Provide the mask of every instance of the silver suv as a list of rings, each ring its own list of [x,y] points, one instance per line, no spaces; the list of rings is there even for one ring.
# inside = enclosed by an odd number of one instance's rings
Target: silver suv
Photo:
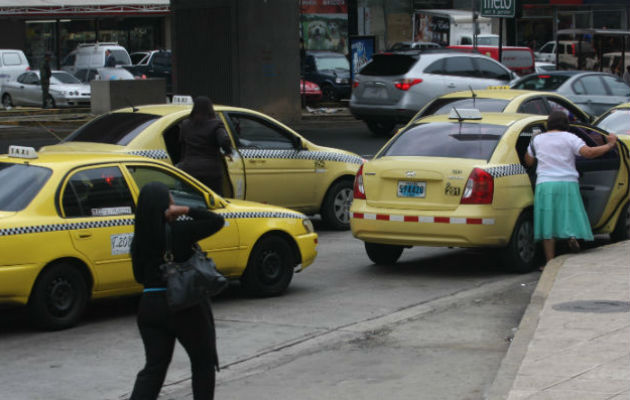
[[[400,51],[377,54],[354,78],[349,110],[355,117],[364,121],[374,134],[389,135],[397,123],[405,123],[433,98],[451,92],[471,89],[482,89],[496,85],[506,85],[517,76],[507,68],[493,59],[484,55],[464,53],[451,50]]]

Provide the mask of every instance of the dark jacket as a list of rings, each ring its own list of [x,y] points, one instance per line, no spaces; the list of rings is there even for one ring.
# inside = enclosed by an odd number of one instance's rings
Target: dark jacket
[[[231,142],[222,122],[216,118],[195,124],[191,119],[186,119],[181,125],[180,137],[181,151],[181,161],[177,166],[197,178],[201,180],[205,178],[215,178],[223,176],[225,167],[223,157],[220,151],[221,148],[227,156],[232,153]]]
[[[45,85],[49,85],[50,81],[50,78],[52,74],[51,71],[50,63],[48,60],[44,60],[41,65],[40,68],[40,80],[41,84]]]

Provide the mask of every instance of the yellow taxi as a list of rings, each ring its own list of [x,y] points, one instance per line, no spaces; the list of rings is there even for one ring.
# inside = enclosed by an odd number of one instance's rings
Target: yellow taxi
[[[630,135],[630,103],[623,103],[608,110],[594,121],[593,124],[601,129],[620,135]]]
[[[570,120],[589,124],[593,118],[568,99],[558,93],[512,89],[500,87],[492,89],[460,91],[449,93],[435,98],[424,107],[411,119],[410,123],[427,116],[437,114],[448,114],[453,107],[460,108],[477,109],[482,112],[498,112],[548,115],[553,111],[561,110],[568,115]]]
[[[506,269],[516,272],[527,272],[535,266],[536,247],[533,238],[533,194],[528,172],[524,166],[524,155],[532,135],[545,130],[546,116],[504,113],[481,113],[477,110],[455,109],[451,114],[426,117],[406,127],[395,136],[369,161],[362,165],[357,174],[351,211],[351,227],[353,235],[364,242],[368,257],[376,264],[396,263],[405,247],[418,246],[480,247],[496,248],[502,254]],[[630,138],[620,138],[616,149],[597,159],[577,158],[576,164],[580,174],[579,183],[585,206],[594,233],[610,233],[613,239],[622,240],[630,237],[629,188],[630,163],[628,149]],[[583,139],[588,146],[604,144],[606,132],[587,125],[571,123],[570,131]]]
[[[144,157],[118,154],[88,153],[37,153],[34,149],[12,146],[8,155],[0,156],[0,251],[0,304],[27,305],[31,316],[38,325],[52,329],[66,328],[77,322],[88,300],[133,294],[142,290],[133,278],[129,250],[133,235],[135,206],[140,189],[148,182],[161,181],[169,187],[176,204],[206,207],[225,216],[226,224],[219,232],[198,243],[212,256],[221,272],[229,278],[240,279],[242,285],[249,293],[265,296],[281,294],[288,286],[295,271],[300,271],[310,265],[316,257],[317,235],[310,220],[301,213],[280,207],[244,201],[223,199],[195,179],[171,165]]]
[[[307,140],[287,126],[268,116],[249,109],[214,105],[217,116],[222,120],[231,139],[236,154],[226,162],[229,176],[224,179],[226,186],[223,193],[229,198],[244,199],[287,207],[308,214],[320,213],[325,223],[333,229],[349,229],[348,209],[352,199],[352,184],[356,171],[364,160],[356,154],[342,150],[319,146]],[[60,144],[44,147],[39,151],[100,151],[126,153],[146,156],[176,164],[180,161],[179,124],[190,115],[191,104],[163,104],[121,109],[96,118],[78,129]]]

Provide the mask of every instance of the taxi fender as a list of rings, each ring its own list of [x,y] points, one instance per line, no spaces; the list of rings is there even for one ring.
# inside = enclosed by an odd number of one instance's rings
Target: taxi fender
[[[294,235],[298,234],[296,230],[287,230],[286,227],[287,221],[283,220],[273,221],[269,222],[263,231],[250,232],[247,236],[249,236],[248,240],[243,240],[242,243],[252,243],[247,249],[248,250],[241,253],[241,260],[239,260],[239,264],[247,267],[251,253],[256,244],[265,237],[275,235],[283,237],[291,245],[294,255],[298,261],[298,265],[301,261],[301,255],[296,241]],[[296,219],[288,221],[296,224],[297,229],[303,229],[301,220]]]
[[[338,181],[345,179],[347,179],[353,182],[355,178],[356,173],[361,165],[353,164],[346,164],[343,169],[340,167],[338,172],[329,176],[319,188],[323,189],[316,193],[317,199],[317,203],[321,209],[322,204],[331,187]]]

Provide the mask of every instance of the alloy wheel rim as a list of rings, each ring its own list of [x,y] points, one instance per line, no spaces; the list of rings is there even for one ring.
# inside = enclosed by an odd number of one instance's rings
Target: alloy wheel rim
[[[352,191],[348,188],[344,188],[338,193],[333,202],[333,207],[335,216],[340,222],[345,223],[349,223],[349,210],[353,199],[353,195]]]
[[[520,257],[523,261],[527,262],[531,261],[534,257],[535,251],[534,247],[533,234],[533,228],[531,222],[527,221],[529,222],[522,224],[518,233],[518,237],[517,241],[518,251]]]

